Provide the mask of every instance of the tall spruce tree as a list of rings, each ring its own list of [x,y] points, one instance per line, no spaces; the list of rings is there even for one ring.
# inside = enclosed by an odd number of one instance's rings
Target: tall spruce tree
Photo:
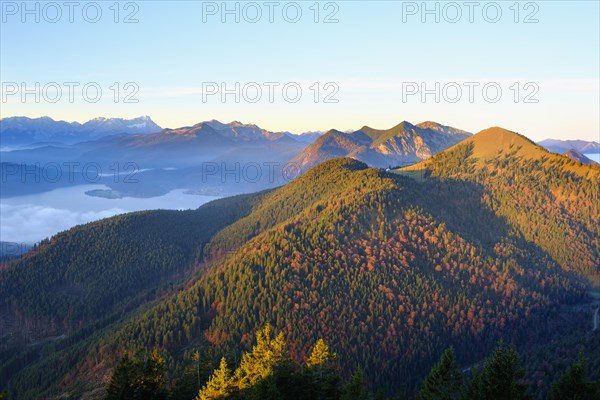
[[[449,347],[442,355],[440,360],[431,370],[425,379],[418,395],[418,400],[453,400],[461,398],[463,389],[463,379],[456,362],[453,349]]]
[[[134,363],[126,353],[121,359],[115,368],[108,387],[107,392],[106,400],[120,400],[132,398],[134,387],[133,387],[135,376],[135,371]]]
[[[362,370],[358,369],[353,375],[350,381],[344,388],[342,393],[341,400],[369,400],[369,394],[367,388],[365,384],[364,374]]]
[[[232,374],[227,364],[225,357],[222,357],[219,368],[215,370],[212,376],[206,384],[200,391],[195,400],[214,400],[223,398],[231,393],[233,389],[232,384]]]
[[[527,386],[521,382],[525,375],[524,371],[520,366],[520,361],[519,356],[514,346],[506,346],[501,340],[497,347],[481,371],[476,371],[467,391],[466,398],[470,400],[514,400],[529,399],[527,392]]]
[[[340,397],[339,376],[333,368],[331,364],[337,354],[329,352],[329,347],[322,339],[318,339],[309,357],[306,362],[307,370],[306,369],[309,385],[309,398],[319,400],[336,400]]]
[[[587,373],[587,364],[583,352],[579,352],[578,360],[570,366],[566,370],[553,385],[548,397],[549,400],[592,400],[600,398],[599,386],[590,380]]]

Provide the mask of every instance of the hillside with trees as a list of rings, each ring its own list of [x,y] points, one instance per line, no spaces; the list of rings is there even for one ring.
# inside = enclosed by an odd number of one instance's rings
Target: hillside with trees
[[[106,262],[112,281],[99,274],[98,293],[113,288],[120,293],[141,280],[181,271],[180,280],[142,306],[80,338],[59,341],[43,349],[49,353],[10,378],[10,390],[30,398],[101,393],[118,371],[121,377],[160,367],[166,371],[162,388],[173,390],[185,382],[202,398],[210,398],[225,386],[227,395],[237,396],[265,378],[260,390],[278,391],[279,367],[293,389],[295,379],[305,379],[331,349],[337,356],[329,361],[341,380],[355,383],[353,390],[363,394],[361,380],[371,392],[418,394],[427,386],[423,399],[436,392],[436,377],[427,376],[446,349],[452,346],[454,354],[441,359],[441,368],[455,369],[455,364],[474,371],[469,381],[470,398],[524,398],[525,384],[536,397],[545,396],[566,360],[576,362],[572,355],[540,360],[534,353],[525,355],[527,370],[517,368],[516,349],[497,345],[500,340],[528,349],[544,343],[563,343],[555,332],[589,332],[589,316],[582,306],[591,302],[588,292],[591,282],[598,282],[600,252],[598,167],[580,164],[544,150],[518,134],[498,129],[482,132],[423,163],[392,173],[368,167],[360,161],[341,158],[322,163],[282,188],[252,196],[225,199],[186,214],[169,214],[155,229],[146,221],[134,228],[165,246],[154,259],[142,245],[136,259],[147,270],[121,280],[124,271],[141,271],[133,261]],[[66,276],[84,266],[63,258],[60,235],[47,243],[38,267],[26,267],[27,255],[0,275],[1,289],[11,294],[4,308],[16,308],[32,319],[39,318],[46,310],[59,321],[81,321],[82,327],[93,323],[84,316],[113,311],[129,297],[108,292],[115,298],[88,310],[86,301],[60,308],[38,305],[31,301],[37,278],[20,278],[11,271],[22,267],[41,272],[47,264]],[[493,394],[498,385],[492,361],[484,361],[490,354],[515,370],[509,394]],[[74,243],[96,243],[98,232],[95,225],[73,229],[64,236],[82,235]],[[543,363],[555,364],[551,379],[535,379],[531,371],[544,371]],[[101,222],[107,225],[136,223],[136,217],[125,216]],[[92,260],[101,260],[107,250],[101,246],[83,254]],[[285,338],[285,345],[261,328],[267,325]],[[581,379],[581,362],[564,380]],[[255,357],[268,351],[270,361],[263,366]],[[341,398],[327,390],[313,398]],[[60,288],[49,278],[41,290]],[[458,387],[459,376],[452,372],[448,377]],[[177,253],[179,267],[172,265],[172,253]],[[149,356],[134,356],[140,348]],[[197,380],[189,370],[195,363]],[[58,292],[56,306],[64,303]],[[329,374],[320,369],[319,379]],[[295,398],[281,393],[278,398]],[[256,331],[258,344],[252,345]]]

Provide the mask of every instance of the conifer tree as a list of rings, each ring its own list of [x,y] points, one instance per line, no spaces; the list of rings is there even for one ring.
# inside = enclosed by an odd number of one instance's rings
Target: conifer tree
[[[309,357],[306,362],[309,383],[311,393],[309,397],[319,400],[327,400],[339,398],[339,377],[330,364],[335,358],[337,354],[329,352],[329,347],[322,339],[318,339]]]
[[[600,398],[600,394],[597,386],[588,378],[586,361],[583,352],[580,352],[578,359],[574,364],[568,367],[566,371],[562,373],[558,380],[554,383],[548,397],[551,400],[590,400]]]
[[[225,357],[223,357],[220,362],[219,368],[215,370],[213,374],[205,386],[200,391],[195,400],[211,400],[218,399],[231,393],[233,388],[232,386],[231,373],[230,369],[228,367]]]
[[[165,360],[156,348],[150,354],[143,364],[143,368],[137,382],[135,390],[135,397],[137,398],[151,400],[159,400],[167,398],[166,383],[166,367]]]
[[[365,384],[364,375],[363,371],[360,369],[354,373],[349,383],[345,387],[341,396],[341,400],[369,400],[369,394]]]
[[[520,382],[525,376],[524,370],[520,366],[520,361],[519,356],[514,346],[506,346],[501,340],[497,347],[480,372],[476,372],[471,382],[467,395],[467,399],[496,400],[514,400],[529,399],[526,386]]]
[[[252,386],[259,381],[265,379],[273,374],[273,369],[276,364],[281,361],[284,355],[285,343],[283,333],[272,339],[271,325],[267,324],[264,328],[256,333],[256,339],[257,343],[253,347],[251,352],[243,354],[239,368],[235,372],[234,378],[240,390]]]
[[[111,378],[107,391],[106,400],[117,400],[131,398],[133,395],[133,380],[135,379],[134,374],[134,363],[130,360],[128,355],[126,353],[121,359],[116,367]]]
[[[433,367],[424,381],[418,396],[418,400],[451,400],[460,398],[462,391],[462,376],[456,363],[453,349],[449,348],[443,354],[439,362]]]
[[[335,354],[329,354],[329,347],[322,339],[318,339],[313,349],[309,358],[307,359],[306,363],[309,368],[323,365],[333,358],[335,358]]]

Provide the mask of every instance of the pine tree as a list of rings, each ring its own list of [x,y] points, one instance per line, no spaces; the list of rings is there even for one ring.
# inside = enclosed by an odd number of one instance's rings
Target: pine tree
[[[251,399],[256,400],[284,400],[284,398],[279,391],[277,386],[273,375],[271,375],[257,382],[253,387],[251,393]]]
[[[339,398],[339,376],[333,369],[330,364],[335,358],[337,354],[329,352],[329,347],[322,339],[318,339],[309,357],[306,362],[308,379],[310,392],[309,399],[327,400]]]
[[[106,400],[115,400],[128,399],[133,397],[134,390],[133,386],[135,377],[134,376],[134,363],[130,360],[128,355],[126,353],[121,359],[115,368],[108,387],[107,392]]]
[[[580,351],[578,360],[565,371],[553,385],[548,397],[549,400],[591,400],[600,398],[600,394],[598,391],[598,387],[591,382],[587,375],[587,367],[584,354]]]
[[[302,373],[302,366],[301,366],[289,358],[284,358],[281,362],[276,365],[274,369],[274,377],[277,388],[282,398],[288,400],[303,400],[309,398],[307,393],[309,389],[309,385],[306,380],[306,375]]]
[[[335,358],[335,354],[329,354],[329,347],[322,339],[318,339],[312,351],[310,356],[307,360],[306,363],[309,368],[323,365],[333,358]]]
[[[135,390],[135,397],[146,400],[158,400],[167,398],[166,385],[166,369],[165,360],[158,351],[157,349],[154,349],[146,360],[144,364],[141,376],[138,380]]]
[[[341,400],[369,400],[369,394],[365,384],[364,376],[363,372],[360,368],[358,371],[354,373],[349,383],[345,387],[341,396]]]
[[[235,380],[240,390],[251,387],[258,382],[272,375],[274,366],[283,359],[285,347],[285,342],[282,332],[271,340],[271,326],[267,324],[264,328],[256,333],[256,343],[251,352],[243,354],[239,368],[235,372]]]
[[[195,400],[211,400],[218,399],[231,393],[233,388],[232,387],[231,372],[227,365],[228,364],[224,356],[220,362],[219,368],[215,371],[205,386],[201,390]]]
[[[443,354],[440,360],[432,369],[424,381],[418,396],[420,400],[447,400],[460,399],[463,387],[462,376],[456,363],[453,349],[449,348]]]
[[[519,356],[514,346],[506,346],[501,340],[492,355],[487,361],[485,365],[481,371],[476,371],[469,388],[467,392],[466,398],[470,400],[518,400],[531,398],[527,394],[527,387],[523,384],[519,382],[525,375],[524,370],[519,367],[520,361]]]
[[[160,400],[167,398],[166,383],[166,367],[164,359],[157,350],[153,350],[147,359],[143,357],[143,349],[140,348],[132,361],[127,354],[124,355],[115,369],[107,390],[106,400],[127,400],[131,399]]]

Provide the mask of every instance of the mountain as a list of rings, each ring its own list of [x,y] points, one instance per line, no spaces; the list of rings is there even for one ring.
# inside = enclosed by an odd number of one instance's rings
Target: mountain
[[[472,134],[455,128],[444,126],[434,122],[425,122],[415,126],[405,121],[388,130],[378,130],[366,126],[357,131],[351,132],[343,132],[336,130],[331,130],[321,136],[293,160],[305,169],[316,165],[326,160],[338,157],[351,157],[364,162],[371,166],[383,168],[421,161],[463,140]]]
[[[597,164],[596,162],[590,159],[580,152],[574,149],[571,149],[563,153],[563,155],[575,161],[579,162],[583,164]]]
[[[600,231],[597,224],[590,222],[600,220],[600,209],[594,204],[600,201],[597,182],[600,172],[599,165],[583,165],[567,157],[550,152],[521,135],[501,128],[490,128],[439,154],[421,163],[398,171],[410,175],[457,179],[482,185],[487,201],[494,206],[496,212],[521,231],[526,239],[538,245],[566,270],[575,271],[600,284],[600,255],[596,244]],[[565,241],[578,250],[567,250],[560,241]]]
[[[567,140],[547,139],[542,141],[538,142],[539,145],[553,152],[561,154],[572,149],[573,149],[582,153],[600,153],[600,144],[594,141],[574,140]]]
[[[24,193],[37,193],[46,191],[50,187],[65,183],[72,185],[81,184],[81,179],[73,180],[68,173],[63,173],[60,182],[29,181],[24,182],[14,165],[21,165],[23,170],[36,169],[44,171],[44,165],[77,165],[75,176],[82,176],[80,169],[93,164],[105,174],[92,182],[107,185],[124,196],[149,197],[163,195],[174,189],[190,190],[194,193],[217,195],[247,193],[285,184],[302,172],[296,165],[286,165],[308,144],[282,132],[271,132],[252,124],[245,124],[235,121],[227,124],[212,120],[185,127],[144,134],[124,133],[98,137],[69,145],[57,143],[31,148],[2,152],[2,171],[13,171],[6,181],[2,193],[3,198]],[[97,119],[84,124],[86,131],[97,133],[122,124],[122,120],[109,120]],[[128,173],[135,178],[136,185],[124,184],[123,179],[114,178],[116,169],[120,172]],[[50,133],[48,137],[58,138],[58,134]]]
[[[128,120],[120,118],[110,118],[98,117],[83,124],[81,131],[99,136],[118,133],[139,134],[144,134],[157,132],[161,130],[162,128],[153,122],[149,116],[140,117]]]
[[[307,143],[312,143],[325,133],[326,132],[318,131],[311,131],[307,132],[304,132],[300,134],[296,135],[296,134],[289,133],[287,134],[296,140]]]
[[[150,212],[129,214],[75,228],[54,237],[18,260],[10,261],[0,269],[0,320],[2,324],[0,385],[10,381],[10,391],[23,398],[101,394],[118,357],[130,348],[161,349],[167,356],[172,380],[188,367],[199,368],[189,360],[196,350],[216,366],[221,356],[238,361],[241,349],[248,349],[254,333],[268,323],[287,338],[289,355],[295,360],[305,360],[313,344],[322,337],[337,354],[336,364],[345,377],[359,365],[371,387],[392,391],[403,385],[411,391],[447,347],[454,347],[459,364],[467,367],[479,363],[501,339],[551,354],[565,338],[583,340],[590,329],[589,284],[600,283],[599,166],[581,164],[549,152],[520,135],[497,127],[481,132],[423,162],[391,172],[370,168],[362,162],[344,157],[324,162],[283,187],[255,194],[218,200],[190,212]],[[545,358],[529,370],[527,379],[543,394],[552,373],[539,376],[534,371],[551,370],[560,359]],[[373,136],[385,144],[389,139],[367,129],[356,137]]]
[[[222,123],[216,120],[202,122],[190,127],[184,127],[176,129],[166,129],[160,132],[149,135],[139,135],[133,138],[127,137],[130,146],[143,146],[150,147],[157,144],[172,143],[182,143],[186,146],[193,144],[199,144],[203,146],[226,146],[236,143],[244,143],[259,144],[262,142],[296,142],[283,132],[271,132],[261,128],[253,124],[246,124],[236,121],[228,123]]]
[[[56,121],[49,117],[34,118],[20,117],[13,117],[0,119],[0,139],[3,147],[15,147],[47,142],[69,144],[96,139],[109,135],[124,134],[144,134],[157,132],[161,130],[147,115],[129,120],[118,118],[107,118],[99,117],[81,124],[77,122],[70,123],[63,121]]]
[[[386,131],[379,131],[368,127],[352,132],[331,131],[327,134],[308,132],[296,136],[288,132],[272,132],[255,125],[235,121],[228,123],[212,120],[174,129],[163,129],[153,133],[136,133],[139,129],[155,126],[148,117],[131,120],[97,118],[82,125],[53,120],[49,118],[31,119],[18,117],[2,119],[2,144],[8,147],[18,139],[25,143],[37,141],[34,147],[2,152],[3,171],[13,171],[6,182],[1,197],[17,196],[21,193],[42,193],[53,187],[82,184],[81,179],[70,179],[71,175],[63,172],[60,182],[23,181],[13,166],[20,165],[20,170],[35,169],[44,172],[46,165],[77,165],[75,175],[81,177],[84,166],[99,166],[104,174],[92,183],[107,185],[113,191],[127,197],[150,197],[163,195],[172,190],[181,189],[200,194],[227,195],[253,192],[285,184],[319,163],[337,157],[349,156],[364,161],[373,166],[385,167],[415,162],[458,142],[468,136],[466,132],[431,122],[414,126],[406,122]],[[137,185],[132,185],[115,178],[115,169],[134,175]]]

